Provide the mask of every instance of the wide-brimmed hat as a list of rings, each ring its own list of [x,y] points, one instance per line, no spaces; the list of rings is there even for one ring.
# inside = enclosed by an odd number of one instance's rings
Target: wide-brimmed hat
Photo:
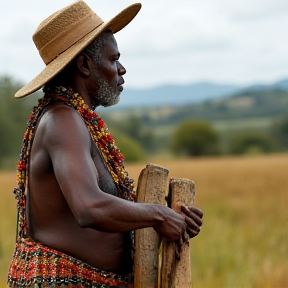
[[[139,11],[141,7],[141,3],[136,3],[129,6],[110,20],[105,23],[84,1],[78,1],[56,12],[43,21],[36,30],[33,36],[33,40],[37,48],[42,59],[46,65],[45,69],[30,82],[15,93],[15,97],[18,98],[24,97],[34,92],[42,87],[57,74],[64,69],[67,64],[103,31],[108,29],[115,33],[125,27],[136,15]]]

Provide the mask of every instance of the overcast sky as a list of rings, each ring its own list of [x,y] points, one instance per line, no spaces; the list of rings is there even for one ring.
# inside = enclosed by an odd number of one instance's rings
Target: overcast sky
[[[258,83],[271,83],[288,77],[288,0],[142,0],[143,7],[135,19],[124,29],[115,35],[121,55],[120,60],[127,70],[125,87],[133,88],[150,87],[164,84],[188,84],[203,81],[210,81],[216,83],[247,85]],[[32,41],[32,35],[41,21],[57,10],[73,2],[69,0],[0,0],[0,75],[7,74],[21,81],[25,84],[34,78],[45,67]],[[128,0],[86,0],[87,4],[105,21],[110,19],[127,6],[135,2]]]

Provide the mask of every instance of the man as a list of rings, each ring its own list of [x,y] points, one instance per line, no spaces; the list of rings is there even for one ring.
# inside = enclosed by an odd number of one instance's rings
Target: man
[[[8,287],[133,287],[133,271],[131,231],[152,226],[161,236],[181,244],[199,233],[202,222],[202,211],[193,207],[182,207],[182,215],[165,206],[145,203],[136,203],[133,182],[128,176],[123,163],[123,158],[99,115],[93,111],[97,106],[110,106],[116,104],[123,89],[125,69],[119,62],[120,54],[113,34],[120,30],[132,20],[141,8],[140,4],[131,5],[105,24],[84,2],[79,1],[55,13],[42,22],[34,34],[33,39],[47,67],[38,76],[16,93],[14,97],[23,97],[44,86],[45,95],[34,109],[30,117],[24,137],[20,161],[18,167],[18,185],[14,190],[18,204],[18,230],[15,251],[8,275]]]

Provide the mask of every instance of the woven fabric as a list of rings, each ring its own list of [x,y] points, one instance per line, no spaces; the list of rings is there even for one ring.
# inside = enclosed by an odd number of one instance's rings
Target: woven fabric
[[[79,260],[64,253],[55,250],[36,242],[31,239],[25,239],[21,238],[16,245],[13,259],[10,265],[8,276],[8,283],[9,287],[18,288],[37,288],[45,288],[43,287],[52,288],[56,287],[75,288],[90,288],[127,287],[128,283],[133,283],[133,274],[123,276],[97,269]]]

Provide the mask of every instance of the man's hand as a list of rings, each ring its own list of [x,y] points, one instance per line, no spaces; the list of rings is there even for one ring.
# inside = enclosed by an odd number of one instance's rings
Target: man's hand
[[[158,207],[160,210],[160,214],[164,216],[164,221],[157,225],[153,227],[156,232],[161,235],[161,237],[165,238],[168,240],[178,242],[182,242],[183,244],[183,237],[185,237],[186,231],[186,221],[185,216],[172,210],[172,209],[165,206],[159,205]]]
[[[181,206],[181,210],[184,214],[177,213],[173,210],[164,206],[160,206],[164,211],[160,211],[163,213],[165,211],[165,219],[162,223],[154,227],[153,227],[155,231],[165,238],[169,240],[177,242],[181,245],[186,242],[191,238],[195,237],[200,232],[200,228],[202,224],[202,219],[203,215],[202,211],[195,207],[191,206],[192,207]]]
[[[188,240],[198,235],[200,231],[200,226],[201,228],[203,221],[202,223],[203,212],[199,209],[195,207],[191,206],[187,207],[188,206],[181,206],[181,210],[183,214],[184,213],[185,217],[186,225],[185,237],[183,237],[183,242],[181,240],[178,244],[178,249],[175,250],[175,253],[176,259],[180,260],[181,255],[183,247],[182,244],[190,241]]]
[[[169,208],[164,206],[160,206],[162,211],[160,211],[166,215],[165,219],[162,223],[158,225],[153,227],[155,231],[165,238],[169,240],[174,242],[178,247],[175,252],[176,254],[176,258],[179,259],[182,251],[182,244],[188,242],[190,238],[192,238],[198,235],[200,231],[200,227],[202,226],[202,222],[203,212],[199,209],[195,207],[191,206],[187,207],[188,206],[181,206],[182,214],[178,213],[173,210]]]
[[[187,224],[186,229],[186,233],[190,236],[188,237],[192,238],[198,235],[200,231],[200,228],[202,225],[203,212],[199,209],[196,207],[192,206],[186,207],[188,206],[181,206],[181,210],[184,214],[186,223]],[[185,240],[188,241],[189,239]]]

